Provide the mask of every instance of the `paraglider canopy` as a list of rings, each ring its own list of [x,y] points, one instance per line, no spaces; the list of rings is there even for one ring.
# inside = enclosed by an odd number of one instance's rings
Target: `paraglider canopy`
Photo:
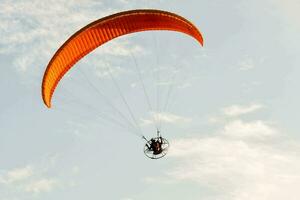
[[[132,10],[118,13],[102,18],[91,23],[81,29],[70,37],[57,51],[50,61],[44,74],[42,85],[42,97],[44,102],[47,107],[51,108],[51,100],[56,87],[61,79],[74,65],[77,62],[83,57],[92,51],[96,48],[109,41],[120,36],[136,32],[155,30],[164,30],[180,32],[188,35],[194,38],[203,46],[203,39],[199,30],[188,20],[176,14],[169,12],[158,10],[144,9],[142,10]]]

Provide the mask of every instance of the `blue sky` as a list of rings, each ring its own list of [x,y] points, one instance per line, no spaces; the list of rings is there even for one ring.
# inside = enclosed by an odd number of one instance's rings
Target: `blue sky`
[[[300,31],[299,16],[300,3],[295,0],[211,1],[147,0],[135,1],[125,0],[103,1],[86,0],[70,1],[42,1],[34,0],[20,1],[0,0],[0,87],[1,91],[0,108],[0,200],[46,199],[104,199],[135,200],[139,199],[236,200],[299,199],[300,168],[299,119],[299,56]],[[92,21],[116,12],[140,8],[154,8],[174,12],[192,21],[204,35],[204,47],[200,47],[193,39],[182,34],[167,32],[155,32],[132,34],[104,45],[80,61],[61,82],[53,98],[53,109],[48,109],[43,105],[40,92],[41,82],[44,70],[55,51],[74,32]],[[113,103],[127,118],[131,118],[110,76],[109,70],[118,83],[135,116],[145,136],[150,137],[155,135],[155,119],[159,118],[162,123],[162,133],[171,143],[168,155],[163,159],[153,161],[145,157],[142,151],[144,143],[136,134],[136,128],[128,128],[128,124],[107,102]],[[153,109],[149,111],[141,85],[135,70],[134,57],[141,72]],[[163,109],[167,98],[167,90],[172,87],[168,109]],[[106,120],[107,116],[113,117],[119,124]],[[105,94],[104,99],[93,87]]]

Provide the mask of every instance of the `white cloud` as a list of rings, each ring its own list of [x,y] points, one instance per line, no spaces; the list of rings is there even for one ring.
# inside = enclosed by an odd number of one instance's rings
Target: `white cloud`
[[[186,123],[191,121],[191,118],[186,117],[177,115],[170,113],[162,112],[160,113],[156,112],[152,112],[150,113],[151,117],[148,119],[141,119],[141,125],[144,126],[153,124],[158,121],[160,121],[166,123]]]
[[[0,183],[10,184],[15,182],[22,181],[27,179],[31,176],[33,175],[33,168],[30,166],[25,166],[27,167],[13,169],[9,171],[8,171],[2,176],[0,176]]]
[[[263,121],[244,122],[239,120],[235,120],[225,124],[223,129],[210,136],[179,139],[173,141],[169,151],[168,157],[173,159],[175,166],[167,170],[164,176],[146,178],[147,182],[172,183],[191,182],[211,188],[218,193],[214,194],[221,200],[236,200],[240,199],[251,200],[263,200],[270,199],[274,200],[289,199],[295,200],[300,198],[300,192],[297,187],[300,183],[300,162],[299,158],[300,152],[300,145],[288,140],[283,134],[279,134],[278,130]],[[258,142],[253,142],[253,137],[264,138],[268,138],[268,140],[261,140]]]
[[[11,59],[12,64],[20,74],[30,75],[30,80],[32,80],[32,76],[39,77],[47,65],[51,57],[59,47],[66,40],[76,31],[85,25],[95,20],[118,11],[113,8],[113,5],[108,6],[101,2],[94,0],[83,0],[84,3],[78,3],[78,1],[40,1],[36,0],[30,1],[22,1],[2,0],[0,6],[0,17],[1,21],[0,28],[0,33],[1,37],[6,39],[0,40],[0,53],[10,55],[7,60]],[[106,55],[115,56],[127,56],[131,53],[142,53],[143,51],[140,46],[132,44],[126,38],[110,42],[111,44],[103,46],[101,53]],[[117,0],[111,4],[120,4]]]
[[[118,66],[111,66],[110,62],[98,61],[98,63],[94,65],[94,67],[95,75],[100,78],[107,78],[111,79],[111,76],[116,77],[114,76],[119,76],[121,74],[125,71],[124,69]]]
[[[260,104],[251,104],[249,105],[244,105],[246,106],[240,105],[234,105],[224,108],[223,109],[223,113],[227,116],[235,117],[246,114],[254,112],[264,107]]]
[[[300,163],[298,156],[294,153],[300,149],[296,149],[280,150],[276,145],[252,144],[251,145],[246,142],[227,139],[220,137],[214,138],[186,139],[175,141],[172,146],[176,146],[176,149],[170,151],[170,156],[181,160],[181,164],[167,172],[168,177],[176,181],[191,181],[207,185],[211,187],[219,189],[223,199],[254,199],[258,200],[271,199],[275,200],[284,199],[291,199],[289,194],[293,194],[292,199],[299,199],[300,193],[297,187],[300,183],[300,173],[299,171]]]
[[[41,180],[36,180],[30,183],[25,187],[25,191],[37,194],[43,192],[48,192],[52,190],[57,184],[57,181],[53,179],[39,179]]]
[[[238,65],[240,70],[245,71],[252,69],[255,67],[253,60],[249,58],[248,58],[244,60],[239,62]]]
[[[0,16],[1,20],[0,31],[0,35],[6,40],[1,40],[0,45],[1,53],[4,53],[13,55],[12,60],[14,66],[19,72],[24,73],[29,71],[35,74],[38,70],[35,66],[40,66],[40,63],[44,63],[44,67],[46,66],[50,55],[69,34],[68,33],[76,27],[76,25],[81,24],[88,19],[80,15],[72,17],[71,4],[55,3],[51,1],[43,2],[35,0],[31,1],[15,1],[5,0],[1,2],[0,9]],[[59,29],[59,33],[55,31]],[[80,20],[79,16],[82,17]]]
[[[243,138],[262,139],[268,138],[269,137],[277,135],[277,131],[266,123],[267,122],[259,121],[261,120],[250,122],[244,122],[241,120],[234,120],[225,125],[224,130],[223,128],[222,134],[235,138],[241,139]]]
[[[62,176],[59,177],[55,176],[51,173],[51,169],[55,166],[57,155],[53,157],[52,155],[45,158],[41,160],[39,164],[33,165],[28,165],[23,167],[15,168],[8,170],[3,170],[0,174],[0,185],[1,191],[5,190],[6,192],[7,198],[13,198],[11,197],[21,196],[24,198],[28,197],[32,197],[32,195],[38,195],[42,193],[49,192],[53,191],[55,189],[59,186],[66,186],[66,179],[64,182]],[[70,174],[75,175],[79,172],[79,168],[75,166],[70,171],[69,169]]]
[[[242,115],[253,113],[265,107],[261,104],[255,103],[252,104],[244,105],[232,105],[221,109],[222,115],[218,114],[220,115],[211,116],[208,118],[208,122],[212,124],[224,124],[226,121],[231,120],[232,120],[232,117],[238,118],[239,117]],[[238,126],[238,122],[242,122],[237,120],[233,125]],[[238,127],[236,127],[237,129],[238,131]]]

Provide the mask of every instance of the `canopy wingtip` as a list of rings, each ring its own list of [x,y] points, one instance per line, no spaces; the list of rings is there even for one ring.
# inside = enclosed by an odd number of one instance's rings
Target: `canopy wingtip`
[[[45,106],[50,109],[51,107],[51,102],[49,101],[45,101],[47,100],[43,99]]]

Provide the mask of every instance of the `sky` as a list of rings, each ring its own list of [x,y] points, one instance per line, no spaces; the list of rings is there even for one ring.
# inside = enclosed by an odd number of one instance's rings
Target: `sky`
[[[0,0],[0,87],[1,91],[0,106],[0,200],[95,199],[136,200],[164,199],[209,200],[266,200],[299,199],[300,169],[299,102],[300,47],[299,0],[230,0],[226,1],[172,0],[67,0]],[[41,82],[46,66],[57,49],[75,32],[90,22],[120,11],[142,8],[150,8],[170,11],[183,16],[199,28],[204,38],[204,47],[200,46],[193,38],[174,32],[150,32],[133,34],[118,38],[100,47],[84,58],[62,79],[53,97],[53,108],[49,109],[44,105],[41,96]],[[170,143],[169,153],[163,158],[156,160],[149,159],[142,153],[145,141],[141,139],[141,133],[148,138],[156,136],[156,125],[160,128],[162,134]],[[137,68],[141,72],[142,82],[139,78]],[[144,84],[147,96],[143,90]]]

